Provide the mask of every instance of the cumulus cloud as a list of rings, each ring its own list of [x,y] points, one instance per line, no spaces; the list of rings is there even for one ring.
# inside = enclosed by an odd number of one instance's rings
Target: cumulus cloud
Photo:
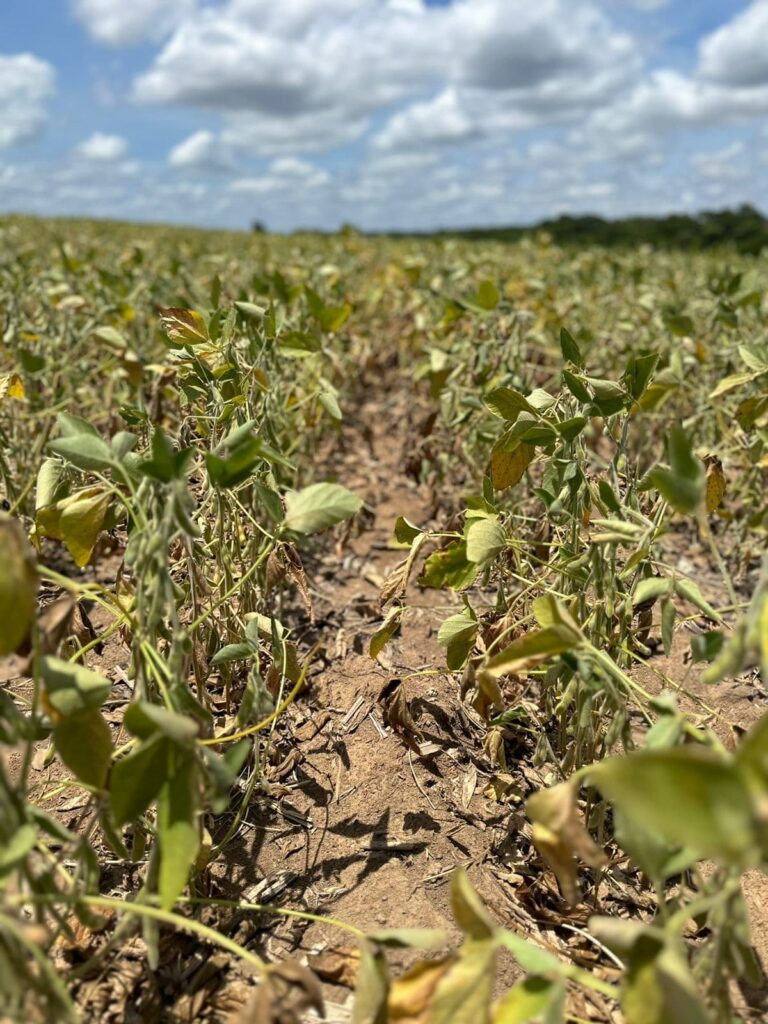
[[[718,82],[739,87],[768,85],[768,0],[755,0],[744,11],[703,40],[700,49],[700,69],[703,76]]]
[[[615,29],[596,3],[547,0],[519,7],[512,18],[506,0],[457,0],[450,6],[429,8],[416,0],[331,0],[321,5],[304,0],[283,0],[279,5],[261,0],[231,0],[218,8],[203,8],[195,17],[182,20],[151,66],[135,80],[134,97],[142,103],[186,105],[223,112],[228,117],[227,140],[258,152],[323,149],[345,143],[365,132],[373,114],[414,96],[413,107],[389,127],[389,146],[399,138],[407,147],[429,132],[427,121],[433,110],[441,126],[432,133],[439,143],[445,135],[459,141],[476,131],[467,119],[482,120],[484,95],[496,106],[495,126],[517,126],[527,117],[593,105],[621,83],[637,65],[631,37]],[[426,91],[434,93],[431,101],[414,97]]]
[[[45,102],[52,97],[55,91],[55,72],[50,64],[28,53],[10,55],[0,55],[0,109],[2,113],[0,120],[0,150],[34,138],[41,131],[46,119]]]
[[[179,169],[191,169],[205,171],[215,171],[229,169],[231,165],[221,141],[214,132],[207,130],[201,130],[194,133],[172,148],[168,157],[169,166]]]
[[[244,193],[256,193],[289,192],[298,196],[306,190],[318,189],[328,184],[331,180],[330,174],[325,170],[298,158],[284,157],[273,160],[270,164],[265,175],[258,177],[239,178],[230,183],[230,191]]]
[[[73,12],[89,34],[98,42],[114,46],[132,45],[142,41],[160,39],[185,17],[194,15],[198,0],[72,0]]]
[[[127,153],[128,145],[126,140],[119,135],[95,132],[76,147],[76,155],[88,161],[101,162],[111,162],[119,160]]]

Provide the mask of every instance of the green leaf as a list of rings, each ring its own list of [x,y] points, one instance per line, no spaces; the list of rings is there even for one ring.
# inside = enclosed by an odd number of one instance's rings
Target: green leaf
[[[679,512],[692,513],[701,507],[704,499],[706,480],[705,468],[700,460],[694,455],[690,441],[682,427],[674,426],[670,434],[668,444],[669,469],[659,466],[654,467],[647,475],[647,480],[650,485],[656,487],[668,503]]]
[[[159,732],[180,746],[186,746],[194,742],[198,732],[198,725],[193,719],[149,702],[140,700],[129,705],[124,717],[124,725],[132,735],[145,739]]]
[[[88,471],[92,470],[99,471],[115,465],[116,459],[109,445],[100,436],[89,433],[82,433],[77,435],[59,438],[48,443],[49,450],[65,459],[77,468]]]
[[[560,973],[563,969],[564,965],[552,954],[531,942],[507,930],[498,930],[497,937],[499,942],[512,953],[520,967],[527,973],[535,975],[550,975]]]
[[[45,656],[40,659],[40,672],[44,683],[46,700],[57,716],[66,717],[100,707],[111,690],[111,682],[99,674],[76,663],[68,662],[53,656]]]
[[[336,394],[329,392],[322,392],[318,394],[318,401],[332,419],[341,423],[343,416]]]
[[[479,567],[484,567],[506,548],[507,543],[505,531],[496,515],[474,519],[469,522],[466,534],[466,552],[468,561],[476,563]]]
[[[682,314],[665,314],[664,321],[669,330],[677,337],[691,336],[694,332],[694,324],[692,320],[689,316]]]
[[[691,636],[691,648],[692,658],[694,662],[711,662],[720,654],[725,642],[725,637],[723,633],[719,631],[709,631],[703,634]]]
[[[674,582],[674,589],[678,596],[694,605],[706,616],[715,622],[722,623],[722,618],[717,612],[705,599],[701,593],[700,589],[695,582],[688,580],[676,578]]]
[[[37,474],[35,498],[35,510],[54,504],[65,496],[67,492],[69,472],[64,462],[57,458],[45,458],[41,464]]]
[[[643,750],[625,757],[611,758],[588,769],[586,779],[629,818],[642,823],[650,831],[672,843],[690,848],[701,857],[718,857],[733,862],[741,862],[756,846],[755,822],[752,801],[736,767],[705,748],[687,746],[664,750]]]
[[[284,523],[285,527],[301,534],[312,534],[326,529],[353,516],[362,507],[362,500],[341,485],[330,483],[317,483],[297,491],[288,492],[285,499],[287,511]]]
[[[491,280],[485,279],[479,283],[475,299],[476,303],[484,310],[492,310],[497,306],[500,300],[500,294],[496,285]]]
[[[26,637],[34,620],[38,587],[38,574],[35,556],[20,521],[0,511],[0,657],[13,653]]]
[[[387,1024],[387,999],[389,991],[389,971],[386,958],[379,950],[366,940],[362,940],[360,944],[361,957],[357,975],[352,1020],[352,1024]]]
[[[457,868],[453,873],[450,886],[451,904],[456,922],[467,937],[476,940],[483,940],[491,938],[495,933],[496,927],[480,898],[470,881],[464,868]]]
[[[448,668],[452,671],[457,671],[462,668],[473,647],[478,627],[476,618],[470,609],[466,609],[461,613],[450,617],[443,622],[438,633],[438,642],[447,649],[447,660]]]
[[[569,371],[563,370],[563,381],[570,392],[581,402],[588,403],[592,402],[592,397],[584,382],[583,376],[573,374]]]
[[[635,588],[633,595],[633,605],[634,607],[654,601],[661,597],[669,596],[673,592],[674,586],[673,580],[660,577],[649,577],[640,581]]]
[[[85,434],[100,438],[100,434],[94,425],[82,418],[66,412],[58,413],[56,420],[61,436],[69,438],[79,436]]]
[[[134,821],[148,808],[165,782],[167,776],[170,745],[166,737],[158,733],[142,743],[128,755],[117,760],[110,773],[110,802],[115,823],[119,827],[127,822]]]
[[[560,334],[560,341],[561,351],[564,359],[572,363],[581,369],[584,369],[584,360],[578,345],[574,338],[565,327],[561,327]]]
[[[168,483],[184,477],[186,466],[193,454],[192,448],[177,450],[161,428],[157,427],[153,432],[151,446],[152,458],[141,461],[138,465],[139,471],[144,475],[163,483]]]
[[[582,431],[588,422],[587,417],[582,416],[578,416],[565,421],[557,422],[553,424],[558,433],[568,442],[572,442]]]
[[[394,537],[399,545],[410,547],[417,537],[421,535],[422,531],[403,516],[399,516],[396,521],[394,532]]]
[[[53,735],[54,743],[60,759],[75,775],[81,781],[98,789],[103,789],[108,774],[113,748],[110,728],[100,711],[95,708],[68,716],[54,728]]]
[[[255,654],[254,649],[249,643],[237,643],[226,645],[222,648],[212,657],[210,662],[211,666],[216,666],[233,661],[249,659]]]
[[[563,980],[552,980],[535,976],[526,978],[517,984],[497,1002],[494,1008],[493,1024],[523,1024],[535,1020],[551,1024],[562,1021],[565,1007],[566,986]]]
[[[448,588],[459,591],[471,586],[477,576],[478,566],[467,559],[466,542],[462,540],[452,542],[445,547],[433,553],[426,559],[423,572],[418,581],[420,586],[427,588],[440,589]]]
[[[511,423],[515,422],[520,413],[524,411],[532,413],[533,408],[521,393],[507,386],[502,386],[494,389],[486,395],[484,401],[489,410],[497,416]]]
[[[635,400],[641,398],[649,383],[658,362],[659,357],[657,353],[650,353],[643,355],[631,355],[622,379],[626,388]]]
[[[193,755],[183,753],[171,746],[171,774],[160,791],[157,810],[157,823],[160,851],[158,886],[161,907],[166,910],[171,909],[187,884],[190,872],[196,860],[200,845],[199,829],[197,822],[198,799],[197,788],[197,763]]]

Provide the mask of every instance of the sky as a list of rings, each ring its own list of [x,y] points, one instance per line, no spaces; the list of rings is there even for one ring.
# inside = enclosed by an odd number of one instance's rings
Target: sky
[[[594,213],[609,217],[716,209],[750,203],[768,213],[768,0],[163,0],[2,0],[0,7],[0,210],[247,228],[256,219],[274,230],[333,229],[346,222],[367,230],[423,230],[474,225],[525,224],[565,213]]]

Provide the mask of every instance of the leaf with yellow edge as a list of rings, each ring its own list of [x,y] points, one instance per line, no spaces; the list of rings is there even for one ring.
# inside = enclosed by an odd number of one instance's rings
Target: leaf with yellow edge
[[[457,960],[438,982],[430,1003],[429,1024],[491,1024],[491,1003],[495,977],[496,941],[492,938],[478,940],[467,940],[461,948]]]
[[[0,657],[13,653],[25,638],[34,618],[38,585],[38,577],[35,557],[26,537],[21,522],[5,513],[0,513],[0,582]]]
[[[171,343],[177,345],[193,345],[208,342],[210,338],[207,326],[201,314],[194,310],[179,308],[165,308],[159,310],[160,321]]]
[[[440,959],[420,962],[394,981],[390,990],[388,1002],[388,1024],[426,1024],[430,1019],[430,1003],[436,987],[453,963],[455,958],[451,956]]]

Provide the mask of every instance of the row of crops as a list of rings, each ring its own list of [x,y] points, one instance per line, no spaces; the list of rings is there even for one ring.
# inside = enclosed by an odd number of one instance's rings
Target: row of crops
[[[763,713],[768,662],[768,323],[759,260],[723,251],[702,255],[562,250],[543,238],[514,245],[303,236],[279,238],[6,218],[0,226],[0,657],[0,877],[0,1001],[9,1019],[80,1020],[72,989],[139,928],[152,966],[161,934],[176,928],[245,960],[259,979],[250,1020],[299,1021],[323,1000],[318,980],[299,962],[270,963],[204,923],[206,873],[227,854],[291,705],[301,699],[319,647],[300,644],[296,627],[311,616],[279,597],[308,590],[305,560],[337,543],[363,513],[361,497],[320,461],[369,389],[413,390],[430,426],[405,437],[412,476],[430,482],[438,498],[430,522],[400,517],[391,542],[404,556],[382,588],[382,616],[369,648],[374,659],[408,623],[419,589],[444,590],[456,607],[438,626],[447,669],[484,734],[484,757],[503,774],[526,758],[549,783],[525,801],[538,871],[554,871],[565,905],[594,901],[603,873],[618,863],[653,889],[654,913],[617,918],[594,913],[588,929],[606,962],[587,971],[500,925],[459,870],[449,884],[462,946],[446,954],[446,936],[418,927],[363,934],[354,921],[340,923],[360,942],[353,1020],[363,1023],[570,1020],[573,992],[590,991],[630,1024],[745,1019],[735,983],[762,984],[742,892],[743,877],[768,861],[768,715],[734,730],[716,710],[735,679],[751,688]],[[105,933],[104,943],[66,978],[56,970],[50,950],[79,924]],[[685,675],[654,689],[638,679],[638,667],[684,648]],[[130,653],[122,671],[130,694],[117,699],[98,657],[115,637]],[[138,865],[136,888],[124,900],[103,894],[106,864]],[[67,791],[85,795],[77,823],[64,826],[50,794]],[[390,977],[389,948],[432,950],[403,976]],[[496,965],[510,953],[524,973],[506,994],[494,984]],[[33,767],[56,765],[58,786],[42,791]]]

